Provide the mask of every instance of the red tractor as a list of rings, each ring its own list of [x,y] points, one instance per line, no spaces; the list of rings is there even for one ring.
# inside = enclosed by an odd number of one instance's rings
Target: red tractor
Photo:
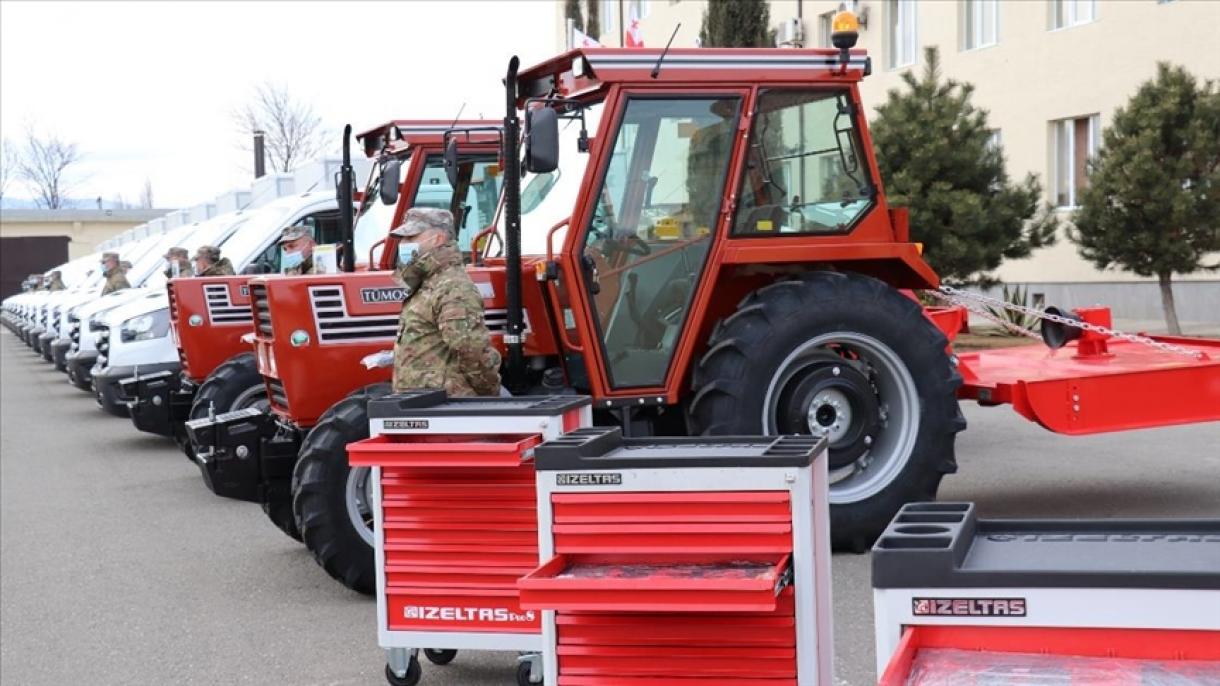
[[[887,204],[857,86],[872,66],[862,51],[813,49],[574,49],[518,74],[517,60],[510,62],[500,160],[505,194],[499,221],[469,270],[483,292],[495,343],[505,351],[504,381],[512,393],[577,392],[594,397],[595,422],[619,424],[628,434],[693,435],[819,434],[830,439],[832,538],[836,549],[864,550],[905,502],[934,499],[943,475],[955,471],[955,437],[966,425],[958,399],[1008,404],[1053,430],[1079,434],[1220,418],[1220,368],[1217,341],[1146,338],[1117,342],[1090,312],[1049,321],[1056,343],[1084,333],[1055,355],[1028,349],[954,356],[937,321],[964,320],[961,309],[930,315],[903,289],[939,289],[939,279],[910,239],[905,211]],[[258,365],[267,381],[278,423],[251,428],[252,415],[216,420],[229,435],[300,436],[307,426],[293,478],[294,510],[304,539],[324,568],[346,585],[367,592],[374,586],[365,472],[347,467],[345,444],[367,435],[366,401],[386,386],[367,386],[331,406],[340,393],[371,380],[347,349],[355,339],[390,348],[399,305],[370,301],[389,280],[384,273],[311,279],[306,293],[270,278],[252,280]],[[561,128],[580,130],[571,153],[579,164],[559,166]],[[447,146],[448,169],[460,172],[462,151]],[[267,438],[245,450],[274,449]],[[566,179],[573,197],[556,192]],[[571,166],[586,167],[574,184]],[[392,237],[383,254],[396,254]]]
[[[301,439],[328,409],[354,388],[389,380],[387,367],[360,367],[358,360],[391,345],[404,292],[387,271],[394,254],[369,235],[384,236],[410,207],[418,205],[451,208],[471,226],[482,226],[494,213],[499,194],[497,158],[498,122],[397,120],[358,135],[367,156],[376,160],[352,234],[353,257],[365,258],[373,271],[310,276],[224,277],[176,281],[171,301],[184,369],[207,379],[192,393],[186,421],[210,428],[193,430],[187,449],[198,458],[206,485],[218,495],[261,503],[271,520],[291,537],[301,538],[291,507],[290,477]],[[297,337],[304,333],[324,353],[311,360],[312,367],[277,367],[278,355],[261,345],[251,352],[251,337],[274,341],[278,329],[280,342],[289,352],[304,344]],[[443,166],[442,143],[445,132],[457,124],[469,130],[457,145],[463,179],[456,195]],[[228,288],[229,304],[245,306],[223,323],[211,315],[212,329],[193,329],[177,324],[209,312],[222,288]],[[239,435],[214,431],[208,417],[234,415],[255,417],[256,433]],[[332,296],[339,288],[353,288],[351,300],[361,303],[348,312],[333,306],[321,312],[315,327],[313,304]],[[289,317],[271,319],[268,303],[309,314],[309,323],[296,323]],[[294,399],[290,415],[285,387],[310,391]],[[370,311],[374,320],[352,325]],[[257,459],[246,459],[255,449]]]

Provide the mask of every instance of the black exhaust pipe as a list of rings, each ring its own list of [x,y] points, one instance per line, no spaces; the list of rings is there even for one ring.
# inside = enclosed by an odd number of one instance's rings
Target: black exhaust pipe
[[[352,128],[349,123],[344,129],[342,147],[342,163],[338,174],[337,187],[337,199],[339,207],[339,218],[343,247],[342,270],[346,272],[355,272],[354,235],[354,213],[353,196],[354,176],[351,160],[350,143]]]
[[[506,289],[507,304],[505,342],[508,354],[504,377],[504,384],[510,392],[517,393],[523,390],[525,364],[522,339],[523,323],[521,292],[521,215],[520,196],[521,164],[519,146],[519,136],[520,124],[517,115],[517,75],[520,59],[514,55],[510,60],[505,81],[506,93],[506,113],[503,123],[503,152],[504,162]]]
[[[256,179],[263,177],[265,174],[265,162],[266,158],[265,151],[265,132],[256,129],[253,133],[254,173]]]

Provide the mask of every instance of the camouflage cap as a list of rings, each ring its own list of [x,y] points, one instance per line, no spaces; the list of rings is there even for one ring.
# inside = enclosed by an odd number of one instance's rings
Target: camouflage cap
[[[305,237],[312,237],[312,233],[310,227],[304,224],[297,224],[283,229],[277,243],[283,244]]]
[[[124,269],[132,269],[132,262],[125,260],[120,260],[119,265]]]
[[[425,208],[421,207],[409,209],[400,225],[392,230],[390,234],[401,237],[410,237],[418,235],[428,230],[441,230],[452,236],[453,232],[453,216],[448,210],[435,208]]]
[[[194,256],[194,259],[198,259],[202,258],[206,259],[210,262],[218,262],[220,259],[220,249],[214,246],[208,245],[203,245],[198,248]]]
[[[118,253],[114,252],[106,251],[101,256],[101,260],[105,261],[113,259],[117,262],[119,259]]]
[[[178,258],[185,259],[189,257],[188,251],[182,247],[176,246],[170,248],[164,256],[164,258],[168,260]]]

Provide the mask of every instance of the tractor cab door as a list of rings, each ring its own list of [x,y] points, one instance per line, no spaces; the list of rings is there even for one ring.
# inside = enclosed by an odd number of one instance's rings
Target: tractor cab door
[[[611,390],[652,388],[663,386],[717,227],[741,108],[746,95],[744,91],[668,94],[652,92],[627,93],[620,99],[609,147],[604,151],[594,186],[597,190],[580,230],[569,239],[569,260],[575,260],[584,298],[576,298],[577,320],[587,324],[581,338],[598,341],[597,352],[586,347],[586,353],[602,363],[589,365],[604,370],[606,387]]]

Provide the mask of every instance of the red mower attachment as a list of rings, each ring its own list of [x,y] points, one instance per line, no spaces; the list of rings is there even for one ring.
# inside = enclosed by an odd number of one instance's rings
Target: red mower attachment
[[[1043,320],[1043,338],[1049,346],[1025,346],[957,354],[958,369],[965,381],[958,396],[987,405],[1010,404],[1019,414],[1057,433],[1081,435],[1220,420],[1220,340],[1197,338],[1122,334],[1111,329],[1109,308],[1099,307],[1078,310],[1066,316],[1049,307],[1048,312],[1056,318]]]

